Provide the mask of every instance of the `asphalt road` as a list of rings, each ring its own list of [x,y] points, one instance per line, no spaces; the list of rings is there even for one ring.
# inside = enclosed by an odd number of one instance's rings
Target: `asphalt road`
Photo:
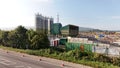
[[[24,57],[21,55],[16,55],[11,53],[7,53],[2,51],[0,51],[0,68],[65,68],[61,66],[54,63],[51,63],[43,60],[41,61],[35,60],[37,59],[32,59],[28,57]]]

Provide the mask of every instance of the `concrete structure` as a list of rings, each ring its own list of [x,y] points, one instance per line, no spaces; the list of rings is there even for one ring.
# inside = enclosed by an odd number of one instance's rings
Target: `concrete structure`
[[[53,18],[49,18],[48,21],[48,34],[52,34],[53,27],[54,19]]]
[[[79,27],[74,25],[67,25],[61,28],[61,34],[64,36],[77,36],[79,32]]]
[[[37,15],[36,13],[36,24],[35,22],[36,27],[36,31],[43,32],[48,33],[46,34],[51,34],[51,32],[53,28],[52,27],[54,20],[52,17],[48,17],[42,16],[42,15],[38,13]]]

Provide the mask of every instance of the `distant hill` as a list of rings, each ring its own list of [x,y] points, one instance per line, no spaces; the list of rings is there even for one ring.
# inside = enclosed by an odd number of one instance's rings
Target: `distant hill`
[[[82,32],[87,32],[92,31],[99,32],[103,31],[103,30],[91,28],[81,27],[79,27],[79,31]]]
[[[120,30],[110,30],[108,31],[115,32],[120,32]]]

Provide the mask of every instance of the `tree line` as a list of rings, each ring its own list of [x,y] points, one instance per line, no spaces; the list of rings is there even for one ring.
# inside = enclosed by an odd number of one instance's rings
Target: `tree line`
[[[25,49],[35,49],[48,48],[49,46],[49,40],[47,36],[47,34],[38,32],[31,29],[29,30],[22,26],[18,26],[16,29],[9,31],[0,30],[0,44],[4,46],[16,48]]]

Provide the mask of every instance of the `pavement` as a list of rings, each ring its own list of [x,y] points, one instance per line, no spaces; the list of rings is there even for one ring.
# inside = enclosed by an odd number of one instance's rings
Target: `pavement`
[[[0,68],[93,68],[91,67],[79,64],[77,64],[73,63],[60,60],[53,59],[44,57],[40,57],[26,54],[12,51],[8,51],[6,50],[0,49]]]

